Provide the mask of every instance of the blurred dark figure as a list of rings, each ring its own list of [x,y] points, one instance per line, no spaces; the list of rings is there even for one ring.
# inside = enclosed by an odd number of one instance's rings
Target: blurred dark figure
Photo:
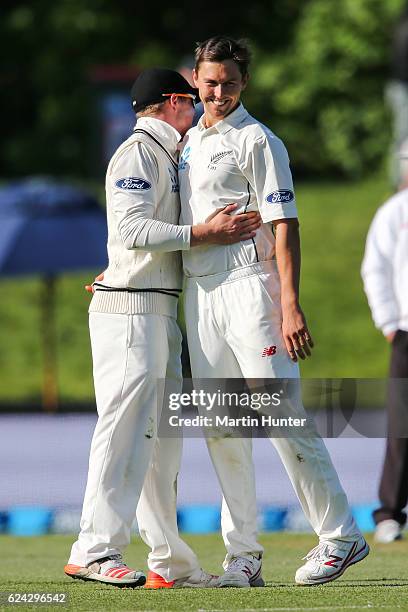
[[[404,141],[408,140],[408,1],[400,17],[394,31],[391,52],[391,80],[387,85],[385,94],[387,103],[391,109],[393,121],[393,139],[391,157],[391,179],[394,189],[397,190],[403,179],[401,175],[399,160],[399,152]]]
[[[401,538],[402,530],[407,520],[407,515],[404,511],[408,501],[408,139],[400,147],[398,158],[398,173],[402,178],[399,184],[399,191],[380,207],[373,220],[368,233],[362,271],[364,285],[376,327],[381,330],[391,346],[390,376],[387,399],[388,433],[386,451],[379,491],[380,507],[373,514],[376,525],[375,540],[379,543],[388,543]]]

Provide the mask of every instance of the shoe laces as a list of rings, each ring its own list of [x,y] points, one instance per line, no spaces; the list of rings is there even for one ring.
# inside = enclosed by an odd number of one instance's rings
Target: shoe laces
[[[330,548],[328,544],[323,543],[319,543],[318,545],[311,550],[309,552],[302,560],[314,560],[318,562],[322,562],[326,560],[329,556]]]
[[[105,563],[109,564],[110,569],[111,568],[116,567],[118,568],[123,567],[127,567],[125,563],[124,564],[122,556],[121,554],[117,554],[115,555],[111,555],[103,561],[100,565],[104,567]]]
[[[248,564],[252,565],[253,564],[252,560],[245,557],[234,557],[230,562],[226,571],[228,572],[241,571],[247,568]]]

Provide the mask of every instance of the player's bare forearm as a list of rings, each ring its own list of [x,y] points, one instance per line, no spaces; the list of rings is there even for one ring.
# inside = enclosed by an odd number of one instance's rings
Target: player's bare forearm
[[[299,228],[298,219],[286,219],[274,222],[276,238],[276,254],[281,286],[281,299],[282,307],[298,305],[299,300],[300,267],[301,263],[300,248]]]
[[[295,362],[299,356],[302,360],[311,355],[310,348],[314,345],[308,328],[305,317],[299,303],[300,263],[301,265],[299,226],[297,218],[274,221],[276,236],[276,256],[281,285],[282,327],[283,338],[290,357]]]

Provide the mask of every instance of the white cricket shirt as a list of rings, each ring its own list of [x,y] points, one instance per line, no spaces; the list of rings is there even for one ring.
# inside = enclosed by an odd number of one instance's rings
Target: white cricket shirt
[[[254,239],[230,245],[214,245],[202,246],[183,252],[183,263],[186,276],[194,277],[215,274],[273,259],[275,254],[275,240],[270,222],[280,219],[297,217],[297,212],[288,155],[284,145],[268,128],[249,115],[241,103],[236,110],[212,127],[206,129],[203,116],[197,125],[187,133],[179,163],[179,175],[181,206],[181,224],[193,225],[204,222],[212,212],[231,203],[239,204],[235,214],[251,211],[259,211],[264,222]]]
[[[99,283],[90,306],[90,312],[141,313],[153,313],[175,316],[177,308],[177,297],[182,287],[182,271],[180,250],[190,248],[190,228],[177,225],[180,213],[179,191],[176,156],[180,135],[170,124],[153,117],[143,117],[138,120],[134,133],[116,151],[109,164],[106,177],[106,188],[109,266],[104,273],[104,281]]]
[[[408,332],[408,189],[404,189],[390,198],[384,205],[379,208],[371,224],[367,238],[364,258],[362,266],[362,274],[365,290],[375,324],[386,335],[398,329]]]

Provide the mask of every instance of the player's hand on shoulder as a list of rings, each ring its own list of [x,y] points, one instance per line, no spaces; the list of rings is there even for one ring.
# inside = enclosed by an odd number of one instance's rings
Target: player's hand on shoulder
[[[95,290],[94,288],[94,284],[93,283],[90,285],[85,285],[85,290],[89,293],[93,294]],[[94,282],[103,281],[104,279],[104,272],[103,272],[98,275],[95,278]]]
[[[256,235],[256,231],[260,226],[262,222],[261,217],[258,212],[252,211],[247,213],[231,214],[237,209],[237,204],[233,203],[223,208],[218,209],[207,218],[206,222],[209,226],[210,232],[210,241],[216,244],[231,244],[252,238]]]
[[[314,345],[311,335],[308,329],[305,317],[302,310],[298,304],[292,306],[283,308],[282,331],[284,342],[289,355],[292,361],[297,362],[298,358],[303,360],[311,356],[311,349]]]

